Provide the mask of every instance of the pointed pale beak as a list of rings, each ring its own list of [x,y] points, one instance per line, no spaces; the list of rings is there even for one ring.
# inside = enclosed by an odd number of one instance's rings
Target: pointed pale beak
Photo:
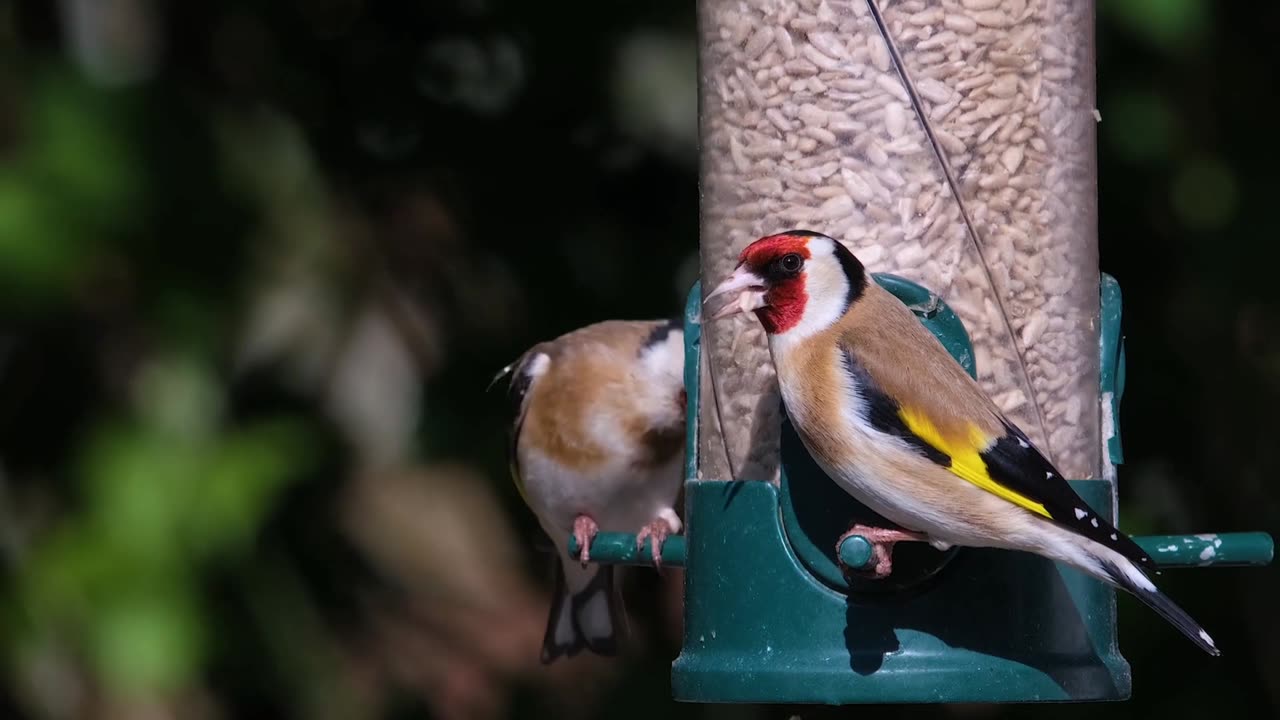
[[[704,297],[704,306],[714,297],[738,293],[736,301],[730,301],[709,318],[713,320],[751,311],[766,306],[765,295],[767,288],[764,280],[741,264],[729,277]]]

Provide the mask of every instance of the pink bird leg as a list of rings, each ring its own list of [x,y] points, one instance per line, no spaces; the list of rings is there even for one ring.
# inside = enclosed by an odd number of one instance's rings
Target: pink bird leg
[[[661,550],[668,536],[679,531],[679,527],[673,526],[669,519],[660,515],[642,528],[637,535],[637,549],[643,548],[644,542],[649,540],[655,568],[661,572],[662,567],[661,560]]]
[[[589,562],[589,546],[599,531],[597,523],[587,515],[583,514],[576,517],[574,524],[573,533],[579,548],[579,560],[584,568]]]
[[[872,527],[858,524],[854,526],[839,538],[836,545],[838,558],[838,549],[846,538],[856,535],[863,537],[871,544],[875,565],[871,572],[873,579],[882,579],[888,577],[892,571],[892,554],[894,545],[901,541],[927,542],[927,538],[923,534],[899,530]]]

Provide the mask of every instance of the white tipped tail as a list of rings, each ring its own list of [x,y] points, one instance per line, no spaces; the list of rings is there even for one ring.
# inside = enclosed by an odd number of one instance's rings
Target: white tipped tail
[[[1102,581],[1107,582],[1132,594],[1176,628],[1197,646],[1210,655],[1221,656],[1220,651],[1209,634],[1188,614],[1157,588],[1142,566],[1126,555],[1101,543],[1089,539],[1069,528],[1054,524],[1046,523],[1040,526],[1040,542],[1034,551],[1051,558],[1071,565]],[[1135,557],[1146,557],[1141,549],[1126,538],[1127,543],[1119,547],[1130,547]],[[1106,524],[1107,531],[1115,530]]]
[[[1198,624],[1192,617],[1158,589],[1146,574],[1132,562],[1114,552],[1110,552],[1111,558],[1098,558],[1106,575],[1106,579],[1135,596],[1177,629],[1196,645],[1211,655],[1220,656],[1221,652],[1205,629]]]
[[[541,655],[542,662],[547,665],[562,656],[571,657],[585,649],[602,656],[616,656],[618,646],[616,632],[618,615],[615,597],[613,567],[608,565],[596,565],[584,569],[577,565],[568,566],[557,555],[556,566],[556,586]],[[566,575],[573,575],[570,582],[566,581]]]

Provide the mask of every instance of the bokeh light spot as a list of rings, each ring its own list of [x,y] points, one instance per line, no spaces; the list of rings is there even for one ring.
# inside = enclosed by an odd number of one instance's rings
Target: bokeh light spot
[[[1183,225],[1193,230],[1213,230],[1222,228],[1234,218],[1238,204],[1237,186],[1234,174],[1220,159],[1216,158],[1197,158],[1186,163],[1173,178],[1171,190],[1171,202],[1173,210]]]

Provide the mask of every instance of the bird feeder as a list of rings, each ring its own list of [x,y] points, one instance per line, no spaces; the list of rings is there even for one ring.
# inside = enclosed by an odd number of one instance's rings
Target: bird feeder
[[[696,285],[689,295],[685,318],[687,412],[685,534],[669,537],[662,549],[663,564],[685,568],[683,646],[671,669],[673,698],[690,702],[817,704],[1075,701],[1122,700],[1131,694],[1129,666],[1117,647],[1115,591],[1109,586],[1040,556],[1003,550],[966,548],[939,553],[919,543],[900,544],[895,551],[894,574],[882,581],[846,579],[836,560],[860,570],[871,566],[871,544],[857,535],[835,544],[853,521],[875,518],[820,471],[786,424],[781,432],[780,481],[699,479],[698,418],[708,395],[700,381],[702,352],[701,291]],[[1273,540],[1265,533],[1136,536],[1134,540],[1164,568],[1266,565],[1273,559]],[[876,274],[874,279],[908,305],[972,376],[977,372],[970,337],[951,308],[920,285],[894,275]],[[1102,276],[1099,396],[1117,410],[1124,384],[1119,287],[1109,276]],[[588,550],[592,562],[638,565],[651,564],[650,545],[637,546],[634,533],[599,533]],[[1071,484],[1096,513],[1116,519],[1111,484],[1104,479],[1074,480]],[[1117,434],[1106,450],[1111,463],[1122,461]],[[569,553],[579,552],[571,536]]]
[[[1101,448],[1106,420],[1097,403],[1099,278],[1097,257],[1093,5],[1089,0],[802,0],[789,2],[699,0],[702,206],[701,253],[703,285],[712,287],[730,273],[742,248],[758,237],[794,228],[821,232],[847,245],[868,269],[897,275],[927,287],[950,306],[971,332],[978,380],[990,397],[1069,478],[1111,478]],[[716,402],[704,405],[699,447],[706,477],[777,478],[780,437],[776,387],[762,331],[750,316],[706,327],[707,382]]]
[[[1115,467],[1122,461],[1117,413],[1124,382],[1118,285],[1099,271],[1097,255],[1093,3],[1083,0],[698,0],[700,59],[701,285],[711,288],[731,272],[743,247],[759,237],[790,229],[819,231],[848,246],[882,285],[908,305],[999,406],[1051,459],[1098,514],[1116,519]],[[668,539],[662,560],[685,567],[684,646],[672,669],[672,695],[683,702],[886,703],[1116,700],[1130,696],[1130,670],[1117,645],[1115,592],[1108,586],[1036,555],[958,547],[943,554],[920,542],[897,545],[892,576],[880,581],[847,579],[838,566],[865,567],[872,553],[864,537],[835,542],[855,521],[875,525],[876,517],[821,472],[786,422],[763,332],[749,315],[702,326],[698,285],[689,294],[685,331],[688,410],[685,535]],[[1134,538],[1163,567],[1266,564],[1274,552],[1269,535],[1246,533]],[[588,548],[593,561],[638,564],[651,561],[630,535],[605,533]]]

